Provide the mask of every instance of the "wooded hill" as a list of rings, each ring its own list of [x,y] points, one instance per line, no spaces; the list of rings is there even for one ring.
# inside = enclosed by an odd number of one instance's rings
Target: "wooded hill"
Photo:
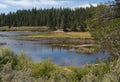
[[[19,10],[15,12],[11,12],[7,14],[3,13],[0,14],[0,26],[7,26],[11,27],[24,26],[46,26],[51,29],[49,30],[63,29],[65,31],[87,31],[91,26],[91,23],[95,23],[98,21],[92,22],[91,21],[99,19],[101,20],[97,22],[100,22],[102,24],[104,23],[100,21],[106,20],[106,15],[108,19],[114,16],[118,16],[119,18],[120,6],[119,8],[120,3],[119,0],[115,0],[115,1],[108,3],[108,5],[104,4],[100,4],[96,7],[93,7],[91,4],[91,7],[83,8],[69,9],[71,8],[60,8],[42,9],[38,9],[34,8],[30,10]],[[117,9],[117,15],[114,14],[116,10],[114,9]],[[92,24],[93,26],[91,27],[97,27],[95,26],[97,25]],[[101,26],[98,24],[97,26]],[[103,16],[100,15],[103,14]],[[101,16],[101,18],[98,17]],[[104,18],[103,20],[101,19]],[[109,16],[111,17],[108,17]]]

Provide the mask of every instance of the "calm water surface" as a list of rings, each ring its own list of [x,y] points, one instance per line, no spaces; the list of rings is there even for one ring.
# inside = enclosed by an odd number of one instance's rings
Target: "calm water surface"
[[[101,58],[108,57],[108,53],[102,52],[97,53],[90,55],[84,54],[80,54],[75,52],[74,49],[70,49],[68,50],[63,48],[55,47],[54,48],[48,45],[38,43],[40,42],[38,41],[25,40],[21,39],[14,39],[6,37],[0,37],[0,42],[6,42],[7,44],[8,45],[0,46],[1,47],[6,47],[11,49],[14,50],[15,53],[25,52],[27,55],[28,56],[32,58],[33,60],[37,62],[37,61],[41,61],[45,59],[51,58],[52,59],[54,64],[62,65],[77,66],[82,66],[87,62],[92,63],[96,63],[96,58]],[[39,32],[0,32],[0,36],[1,34],[3,35],[7,35],[11,36],[25,34],[23,35],[30,34],[36,34]]]

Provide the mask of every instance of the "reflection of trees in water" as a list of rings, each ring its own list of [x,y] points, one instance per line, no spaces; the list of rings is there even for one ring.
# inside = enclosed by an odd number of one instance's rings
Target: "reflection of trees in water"
[[[61,52],[63,51],[61,50],[65,50],[69,51],[74,48],[70,47],[71,46],[63,46],[59,44],[57,45],[58,44],[54,45],[49,45],[51,48],[53,52],[56,48],[57,49]]]

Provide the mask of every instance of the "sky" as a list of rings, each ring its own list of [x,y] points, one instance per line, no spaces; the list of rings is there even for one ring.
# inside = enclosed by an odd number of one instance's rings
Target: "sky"
[[[97,6],[97,4],[104,3],[112,0],[0,0],[0,13],[5,13],[14,12],[18,10],[27,9],[38,8],[36,9],[43,8],[50,8],[54,7],[55,8],[59,8],[61,7],[64,8],[62,7],[67,8],[71,8],[75,9],[73,8],[84,7],[89,7],[90,5],[90,4],[94,6]]]

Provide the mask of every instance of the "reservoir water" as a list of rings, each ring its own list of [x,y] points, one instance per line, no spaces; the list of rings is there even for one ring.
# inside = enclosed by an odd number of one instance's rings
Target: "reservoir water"
[[[36,34],[39,32],[0,32],[0,35],[7,35],[5,36],[0,36],[0,42],[4,42],[8,44],[4,45],[1,45],[0,47],[10,48],[11,49],[16,53],[24,52],[26,53],[28,57],[30,57],[36,62],[38,62],[46,59],[51,58],[54,64],[62,65],[73,66],[82,66],[88,62],[91,63],[96,63],[96,58],[101,58],[99,59],[106,57],[108,57],[108,53],[104,52],[100,52],[93,54],[90,55],[86,54],[76,53],[74,49],[68,49],[57,47],[53,47],[49,45],[45,44],[40,44],[39,39],[38,41],[36,40],[30,40],[18,39],[6,37],[8,36],[21,35]]]

